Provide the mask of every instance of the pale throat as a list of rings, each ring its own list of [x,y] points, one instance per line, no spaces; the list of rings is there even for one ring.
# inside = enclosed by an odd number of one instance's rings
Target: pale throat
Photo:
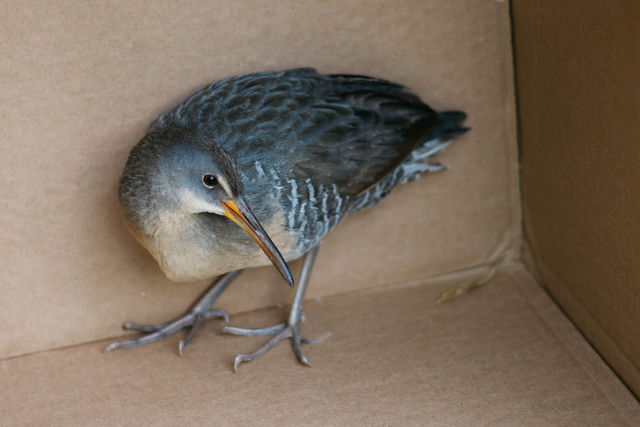
[[[148,223],[143,235],[133,233],[139,242],[150,252],[169,279],[177,281],[191,281],[211,278],[230,271],[252,267],[271,265],[271,261],[248,235],[239,242],[222,235],[216,236],[213,229],[209,229],[197,215],[184,210],[178,211],[164,210],[157,213],[154,219]],[[287,261],[303,255],[296,252],[297,235],[284,228],[284,217],[279,212],[262,225]],[[200,199],[185,191],[184,196],[193,204],[184,206],[196,206]],[[237,225],[229,221],[228,225],[230,234],[236,232]],[[244,233],[239,227],[237,232],[244,237]]]

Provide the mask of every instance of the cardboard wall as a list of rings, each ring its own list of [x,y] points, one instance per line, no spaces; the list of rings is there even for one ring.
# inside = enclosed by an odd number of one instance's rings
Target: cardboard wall
[[[161,322],[183,311],[207,283],[175,284],[166,280],[151,257],[125,231],[117,202],[116,185],[130,149],[143,135],[153,117],[171,107],[202,86],[217,79],[244,72],[313,65],[323,72],[369,74],[398,81],[413,89],[436,109],[460,108],[467,111],[473,131],[458,140],[440,159],[452,169],[403,186],[378,208],[352,216],[329,236],[320,252],[309,293],[310,297],[414,279],[484,264],[506,250],[517,248],[520,228],[509,15],[507,2],[479,1],[339,1],[226,1],[51,2],[4,2],[0,22],[0,198],[0,296],[0,358],[119,335],[122,321]],[[245,273],[216,305],[234,312],[290,301],[291,292],[272,267]]]
[[[513,2],[515,37],[526,241],[532,254],[532,264],[551,293],[588,339],[636,394],[640,394],[640,231],[638,224],[640,208],[640,28],[640,2],[631,0],[608,2],[565,1],[561,2],[530,1]]]

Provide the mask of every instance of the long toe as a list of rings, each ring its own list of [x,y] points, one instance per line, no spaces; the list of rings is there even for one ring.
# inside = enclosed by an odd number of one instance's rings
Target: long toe
[[[279,333],[284,330],[287,325],[284,323],[272,326],[263,328],[240,328],[226,325],[222,328],[221,333],[226,334],[241,336],[266,336],[275,335]]]
[[[242,354],[237,354],[234,360],[234,371],[236,374],[240,363],[245,362],[249,362],[254,360],[270,351],[273,348],[280,342],[290,336],[290,330],[286,328],[272,338],[265,344],[253,352],[252,353]]]
[[[118,342],[113,343],[106,348],[106,351],[110,351],[121,348],[132,348],[151,343],[164,338],[186,327],[193,325],[195,317],[192,313],[185,316],[165,325],[159,329],[152,333],[150,333],[137,339]]]
[[[136,331],[144,333],[152,333],[157,331],[165,327],[172,322],[166,322],[152,325],[140,324],[129,322],[127,322],[122,325],[122,330],[129,330]]]
[[[189,327],[191,328],[187,337],[179,342],[178,349],[179,354],[182,355],[184,348],[191,343],[203,321],[211,317],[218,317],[228,322],[228,313],[224,310],[208,310],[205,314],[192,311],[170,322],[166,322],[154,325],[145,325],[134,323],[125,323],[122,329],[129,330],[133,330],[147,334],[139,338],[112,343],[105,350],[110,351],[122,348],[132,348],[155,342],[175,333],[181,329]]]
[[[251,353],[241,353],[236,355],[233,366],[236,374],[241,363],[250,362],[260,357],[268,352],[281,342],[288,339],[289,340],[293,351],[298,361],[305,366],[312,366],[302,349],[302,344],[311,344],[325,339],[329,334],[324,334],[317,339],[311,340],[299,336],[299,325],[290,325],[280,324],[271,327],[256,329],[237,328],[230,326],[225,326],[222,331],[223,333],[242,336],[251,336],[274,335],[268,342]]]

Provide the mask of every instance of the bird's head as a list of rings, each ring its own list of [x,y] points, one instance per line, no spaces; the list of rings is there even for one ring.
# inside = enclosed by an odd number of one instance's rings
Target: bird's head
[[[143,221],[160,211],[169,211],[189,215],[208,213],[228,218],[248,234],[259,246],[291,286],[294,285],[293,277],[285,260],[250,208],[243,194],[243,185],[235,162],[229,153],[209,138],[187,129],[179,128],[162,128],[148,133],[132,150],[120,183],[120,200],[129,218],[139,221]]]

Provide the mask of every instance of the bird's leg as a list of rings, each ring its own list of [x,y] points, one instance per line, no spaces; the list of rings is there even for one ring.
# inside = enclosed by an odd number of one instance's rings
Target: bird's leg
[[[220,295],[243,270],[237,270],[219,277],[212,284],[196,301],[187,312],[187,313],[171,321],[154,325],[144,325],[126,322],[123,326],[124,330],[134,330],[148,334],[137,339],[122,341],[113,343],[106,348],[106,352],[120,348],[130,348],[139,346],[157,341],[178,331],[189,326],[190,330],[185,339],[179,342],[179,350],[180,356],[185,347],[190,344],[203,321],[211,317],[218,317],[223,318],[227,323],[228,319],[228,313],[224,310],[215,310],[210,308]]]
[[[310,367],[309,362],[302,350],[301,344],[311,344],[327,337],[323,336],[316,340],[309,340],[300,336],[299,331],[300,324],[304,319],[304,315],[302,311],[303,302],[313,265],[317,255],[318,248],[315,248],[309,252],[304,257],[302,269],[287,323],[259,329],[248,329],[229,326],[224,326],[221,333],[244,336],[252,336],[275,335],[268,342],[254,352],[246,354],[238,354],[235,359],[234,364],[234,370],[236,373],[240,363],[251,361],[266,353],[282,341],[289,339],[293,350],[300,363]]]

